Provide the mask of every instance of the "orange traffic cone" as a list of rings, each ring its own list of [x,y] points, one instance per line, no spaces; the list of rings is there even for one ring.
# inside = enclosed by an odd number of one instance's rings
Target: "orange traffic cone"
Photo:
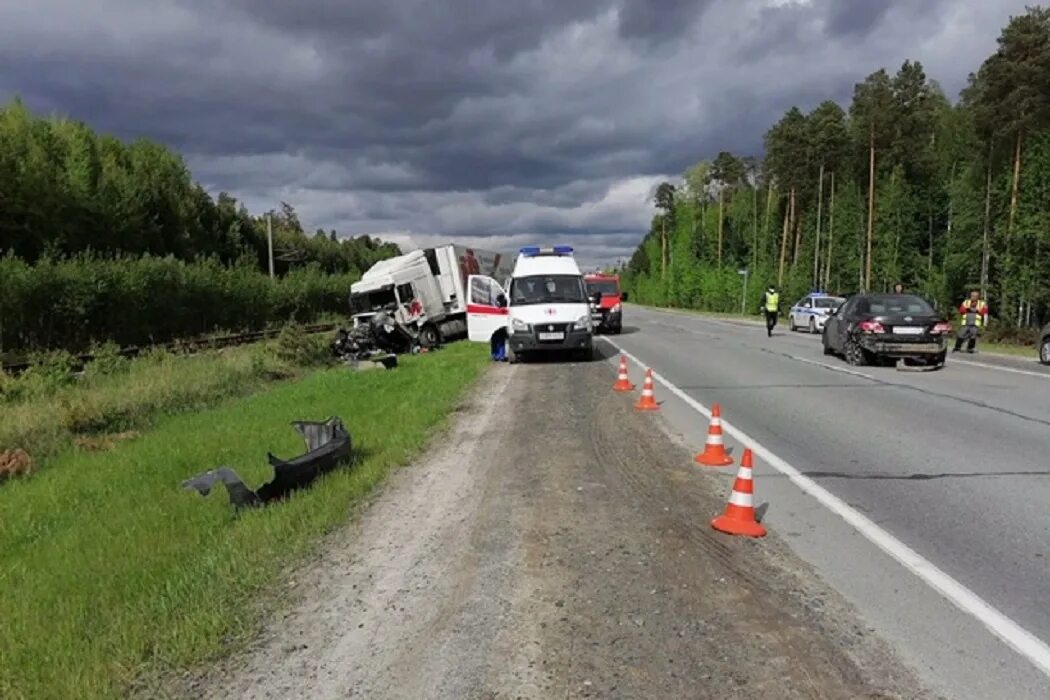
[[[766,529],[756,520],[753,502],[752,454],[751,449],[745,449],[735,482],[724,514],[715,518],[711,522],[712,527],[717,530],[728,534],[755,537],[762,537],[766,535]]]
[[[643,386],[643,390],[641,396],[635,406],[636,410],[641,411],[655,411],[659,410],[659,406],[656,402],[654,396],[652,370],[647,368]]]
[[[612,389],[617,392],[629,392],[634,390],[634,386],[629,380],[626,354],[621,354],[621,360],[617,380]]]
[[[705,443],[704,451],[693,459],[699,464],[707,466],[725,466],[733,464],[733,460],[726,451],[724,445],[720,414],[720,407],[717,403],[712,406],[712,415],[709,425],[708,433]]]

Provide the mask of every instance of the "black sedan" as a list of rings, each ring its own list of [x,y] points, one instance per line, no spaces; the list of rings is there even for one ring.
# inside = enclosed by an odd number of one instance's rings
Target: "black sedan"
[[[902,358],[906,363],[939,366],[944,364],[947,351],[947,339],[953,327],[921,297],[904,294],[857,294],[847,299],[827,320],[823,330],[822,341],[825,355],[840,354],[852,365],[891,364]]]

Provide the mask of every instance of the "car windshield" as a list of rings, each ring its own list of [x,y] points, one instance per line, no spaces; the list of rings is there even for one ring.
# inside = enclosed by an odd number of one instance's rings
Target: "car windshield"
[[[814,306],[817,308],[826,309],[830,309],[840,305],[844,300],[840,298],[826,297],[814,298]]]
[[[588,280],[586,283],[588,293],[601,292],[603,296],[617,296],[619,293],[618,283],[614,280]]]
[[[556,303],[584,303],[586,299],[582,277],[575,275],[537,275],[531,276],[519,277],[512,279],[510,288],[511,304],[516,306],[533,304]]]
[[[931,306],[921,297],[902,295],[894,296],[881,296],[863,300],[858,310],[862,313],[868,313],[878,315],[911,314],[918,314],[931,315],[935,313]]]

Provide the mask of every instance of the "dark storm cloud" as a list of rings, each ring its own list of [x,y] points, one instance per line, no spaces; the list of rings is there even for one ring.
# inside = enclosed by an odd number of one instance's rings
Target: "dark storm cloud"
[[[548,0],[501,2],[396,0],[374,3],[321,0],[267,3],[247,0],[38,0],[3,4],[0,15],[0,99],[19,94],[36,111],[66,113],[120,137],[153,137],[185,153],[196,177],[211,191],[227,190],[254,208],[268,208],[283,200],[295,204],[305,225],[425,241],[458,236],[485,236],[514,245],[531,240],[587,239],[587,254],[620,255],[646,229],[652,211],[646,199],[661,178],[675,177],[699,158],[711,158],[722,150],[758,156],[765,130],[793,104],[807,111],[827,97],[848,102],[854,83],[882,65],[894,71],[905,58],[918,58],[952,95],[993,46],[997,31],[1012,13],[1024,12],[1024,0],[983,0],[966,4],[935,0]]]
[[[894,3],[889,0],[834,0],[828,3],[826,26],[828,34],[837,37],[862,37],[874,29],[884,17]]]

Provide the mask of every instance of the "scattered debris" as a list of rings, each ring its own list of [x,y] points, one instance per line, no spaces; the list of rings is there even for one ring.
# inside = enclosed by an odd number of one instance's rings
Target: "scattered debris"
[[[20,448],[12,450],[7,450],[0,452],[0,483],[7,479],[19,476],[27,476],[31,474],[35,471],[35,464],[30,455]]]
[[[271,481],[253,491],[247,487],[233,469],[224,466],[184,481],[182,485],[186,490],[196,490],[205,497],[218,482],[226,487],[231,505],[238,507],[265,505],[307,486],[320,476],[331,471],[349,459],[353,440],[339,417],[333,417],[324,422],[295,421],[290,424],[304,437],[307,453],[288,461],[280,460],[271,453],[267,453],[268,461],[274,469],[275,476]]]
[[[347,360],[349,365],[354,368],[363,368],[360,363],[365,362],[378,362],[385,368],[390,369],[397,366],[396,356],[403,354],[419,354],[438,349],[439,346],[426,346],[419,335],[403,324],[393,314],[380,310],[367,320],[348,331],[344,328],[340,328],[330,346],[333,354],[340,359]]]

